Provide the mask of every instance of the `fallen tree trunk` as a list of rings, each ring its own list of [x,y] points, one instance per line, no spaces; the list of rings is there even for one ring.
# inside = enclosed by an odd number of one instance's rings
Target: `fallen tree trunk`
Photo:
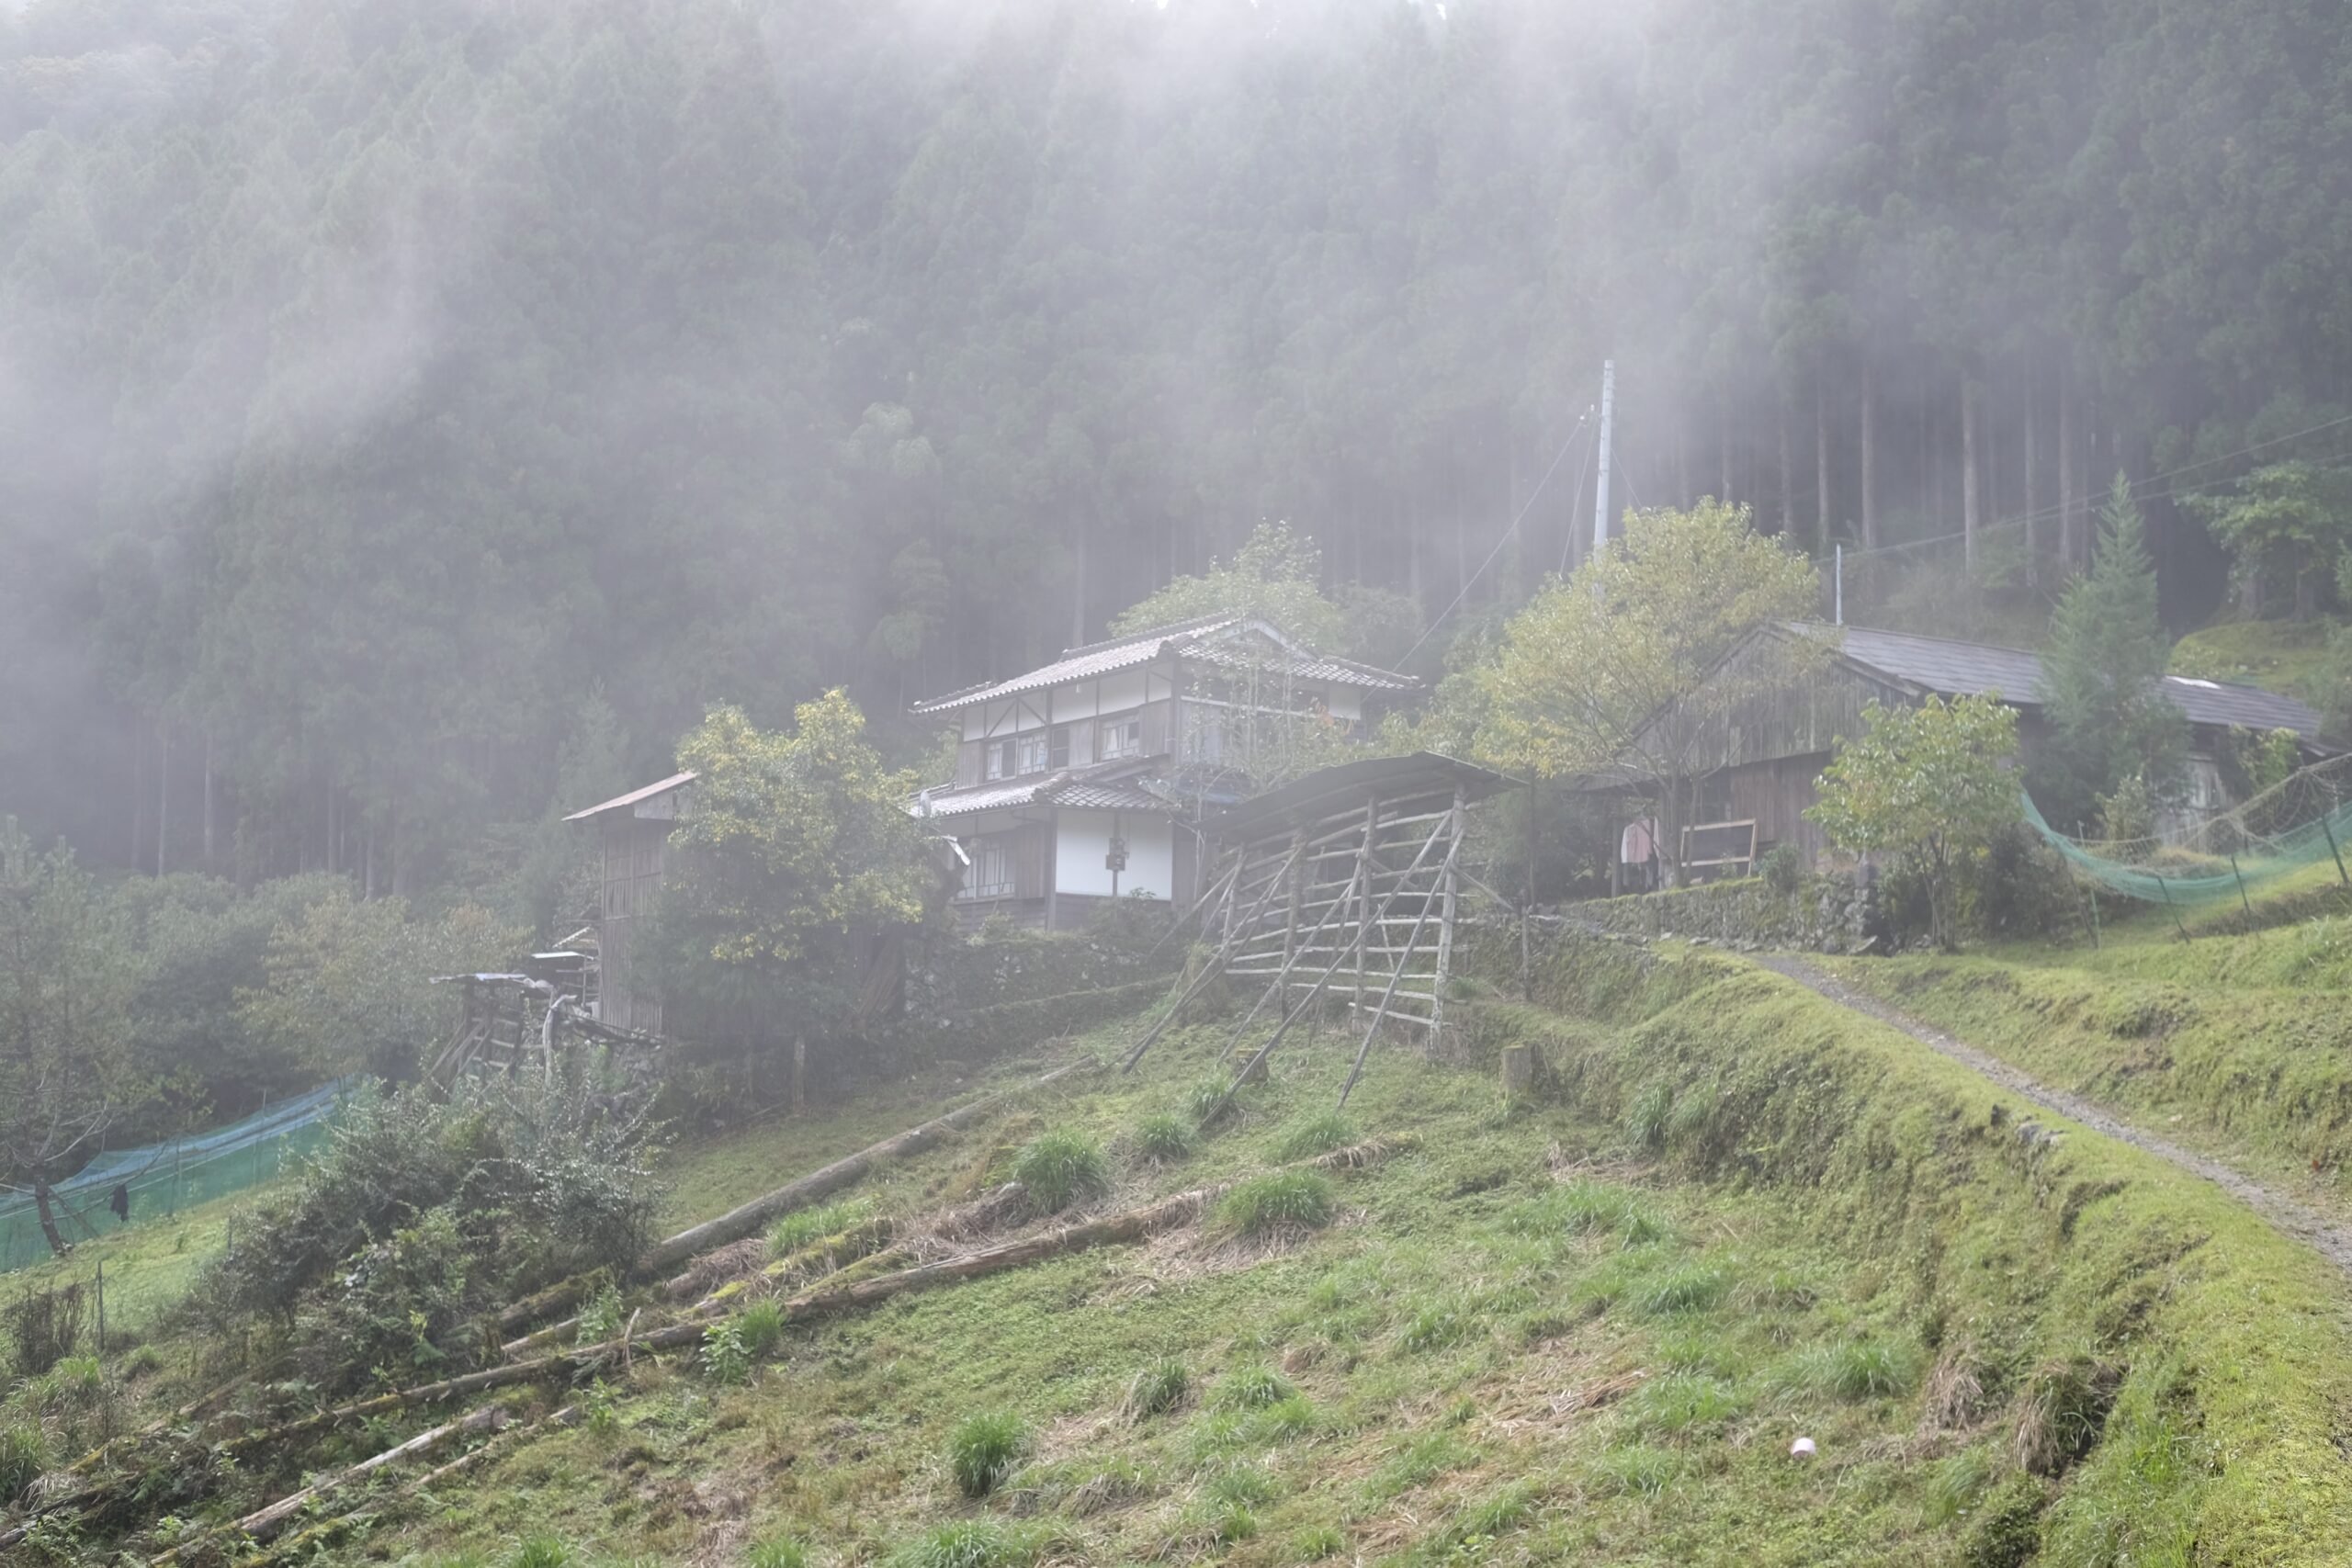
[[[151,1560],[150,1568],[165,1568],[183,1560],[189,1551],[224,1535],[240,1534],[260,1541],[273,1538],[306,1506],[320,1496],[402,1460],[429,1452],[455,1439],[483,1430],[502,1430],[510,1418],[505,1407],[492,1405],[422,1433],[228,1524],[205,1532],[195,1540],[179,1544]]]
[[[786,1323],[797,1323],[863,1307],[933,1285],[992,1274],[1051,1256],[1137,1239],[1194,1218],[1238,1183],[1226,1182],[1181,1193],[1153,1203],[846,1285],[804,1293],[781,1304]],[[230,1452],[281,1441],[331,1426],[474,1393],[588,1371],[620,1354],[682,1348],[700,1341],[710,1325],[707,1318],[695,1318],[527,1360],[501,1365],[345,1404],[222,1446]],[[1377,1140],[1322,1155],[1306,1165],[1325,1169],[1360,1168],[1378,1162],[1410,1145]]]
[[[1094,1069],[1096,1064],[1090,1059],[1057,1069],[1017,1089],[989,1096],[873,1145],[659,1243],[638,1261],[639,1273],[654,1273],[673,1267],[697,1253],[747,1235],[763,1224],[851,1184],[875,1166],[927,1148],[951,1132],[974,1122],[1019,1095]]]

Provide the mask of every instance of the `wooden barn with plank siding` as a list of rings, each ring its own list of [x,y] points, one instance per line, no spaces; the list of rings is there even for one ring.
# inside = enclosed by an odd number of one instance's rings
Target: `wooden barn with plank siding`
[[[566,817],[565,822],[592,824],[597,830],[601,866],[599,908],[596,921],[600,1019],[616,1027],[658,1034],[663,1031],[663,1010],[658,988],[634,974],[639,933],[652,912],[665,873],[669,837],[678,817],[690,806],[695,773],[684,772]]]
[[[1720,660],[1706,680],[1741,687],[1773,660],[1773,643],[1798,637],[1817,638],[1833,648],[1826,666],[1803,681],[1759,681],[1724,705],[1694,755],[1700,776],[1693,824],[1753,823],[1756,856],[1782,842],[1795,845],[1807,864],[1816,863],[1829,846],[1804,813],[1818,799],[1818,781],[1841,739],[1862,732],[1868,705],[1917,704],[1929,696],[1996,695],[2018,711],[2020,751],[2030,755],[2050,734],[2039,658],[2030,651],[1871,628],[1794,623],[1760,628]],[[2319,716],[2305,704],[2258,688],[2167,675],[2161,687],[2189,720],[2192,736],[2183,797],[2164,826],[2184,828],[2233,804],[2220,764],[2231,730],[2294,732],[2307,759],[2325,755]],[[1624,777],[1592,780],[1590,793],[1638,794]]]

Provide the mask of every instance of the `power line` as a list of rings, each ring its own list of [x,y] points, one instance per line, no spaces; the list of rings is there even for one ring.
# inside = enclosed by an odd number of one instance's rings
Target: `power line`
[[[1576,440],[1586,429],[1590,411],[1587,411],[1566,436],[1528,497],[1504,530],[1479,567],[1465,578],[1453,601],[1431,622],[1398,663],[1408,662],[1464,602],[1471,589],[1495,561],[1531,511]]]

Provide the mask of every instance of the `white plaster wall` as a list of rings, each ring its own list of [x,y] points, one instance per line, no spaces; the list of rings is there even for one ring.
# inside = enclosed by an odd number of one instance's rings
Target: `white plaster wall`
[[[1065,810],[1059,814],[1056,855],[1056,890],[1064,894],[1111,896],[1112,874],[1104,865],[1114,822],[1114,813]],[[1118,891],[1123,897],[1141,887],[1162,900],[1171,896],[1173,874],[1173,825],[1165,816],[1122,812],[1116,818],[1128,848],[1127,868],[1118,877]]]

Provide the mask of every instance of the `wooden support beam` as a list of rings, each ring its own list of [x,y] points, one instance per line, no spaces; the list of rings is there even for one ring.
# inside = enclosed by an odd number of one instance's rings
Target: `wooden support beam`
[[[1437,972],[1429,998],[1433,1014],[1429,1021],[1434,1034],[1438,1028],[1446,954],[1453,911],[1450,889],[1461,842],[1461,796],[1457,792],[1455,807],[1441,833],[1451,831],[1448,851],[1439,874],[1440,884],[1449,891],[1443,908]],[[1338,1102],[1342,1109],[1361,1076],[1373,1042],[1396,997],[1405,969],[1401,963],[1368,1026]],[[1424,899],[1420,915],[1408,939],[1408,948],[1417,944],[1430,913],[1430,900]]]

